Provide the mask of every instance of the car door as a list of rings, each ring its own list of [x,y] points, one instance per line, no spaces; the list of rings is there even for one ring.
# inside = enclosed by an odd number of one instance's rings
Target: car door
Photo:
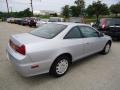
[[[72,55],[73,61],[77,60],[83,57],[84,55],[83,50],[84,52],[84,42],[83,37],[78,27],[77,26],[73,27],[65,36],[64,39],[65,43],[67,46],[67,47]]]
[[[93,27],[87,26],[79,26],[79,28],[84,37],[85,44],[84,48],[85,46],[84,53],[86,56],[97,52],[103,49],[104,42],[103,44],[104,41],[104,38],[101,36],[100,38],[99,33],[99,32],[92,28]]]

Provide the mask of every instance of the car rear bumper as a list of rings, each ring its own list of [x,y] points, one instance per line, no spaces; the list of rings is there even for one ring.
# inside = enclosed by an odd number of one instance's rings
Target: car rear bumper
[[[15,67],[17,72],[19,72],[22,76],[27,77],[33,76],[36,75],[45,73],[49,72],[49,69],[51,65],[51,62],[49,60],[45,61],[33,62],[32,61],[27,63],[28,62],[24,62],[24,61],[28,61],[28,59],[32,59],[30,57],[26,57],[22,59],[19,59],[19,56],[18,58],[14,56],[12,52],[10,47],[8,46],[6,51],[7,53],[7,57]],[[31,67],[34,65],[38,65],[38,67],[34,68]]]

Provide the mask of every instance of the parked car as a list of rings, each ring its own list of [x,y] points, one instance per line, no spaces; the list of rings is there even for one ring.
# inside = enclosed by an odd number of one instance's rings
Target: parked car
[[[111,38],[108,36],[103,34],[90,26],[85,24],[71,23],[48,23],[50,24],[45,24],[42,26],[28,33],[26,33],[14,35],[11,36],[9,43],[7,47],[7,54],[8,58],[13,64],[16,68],[18,72],[22,74],[23,76],[27,76],[27,77],[36,75],[50,72],[50,74],[51,74],[58,77],[63,76],[68,70],[71,63],[75,61],[93,54],[100,52],[104,54],[110,53],[109,52],[112,42]]]
[[[15,19],[16,18],[11,17],[9,19],[8,17],[6,21],[9,23],[14,23]]]
[[[36,17],[31,17],[30,19],[29,26],[32,27],[36,27],[37,20],[38,21],[40,21],[40,19]]]
[[[30,21],[30,18],[23,18],[22,22],[21,20],[21,25],[29,25]]]
[[[29,26],[32,27],[32,26],[36,27],[36,20],[34,19],[30,19]]]
[[[108,35],[114,38],[120,39],[120,19],[114,18],[103,18],[102,20],[101,18],[99,25],[98,26],[98,30],[106,34],[107,35]]]
[[[15,24],[17,24],[21,25],[21,23],[23,19],[21,18],[16,18],[14,21]]]
[[[9,24],[11,19],[12,18],[7,18],[6,22],[7,21]]]
[[[46,19],[42,19],[36,22],[36,27],[38,27],[48,23],[48,20]]]
[[[47,21],[50,22],[64,22],[64,18],[58,17],[49,17],[51,18]]]
[[[70,18],[66,20],[66,22],[70,22],[77,23],[85,23],[84,20],[84,18],[82,17],[70,17]]]

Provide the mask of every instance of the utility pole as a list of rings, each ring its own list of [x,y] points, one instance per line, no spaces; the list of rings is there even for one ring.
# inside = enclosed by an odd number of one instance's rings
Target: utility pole
[[[9,11],[8,0],[6,0],[7,10],[9,15]]]
[[[31,1],[30,5],[31,3],[31,8],[32,14],[33,16],[33,4],[32,0]]]
[[[12,7],[13,6],[9,7],[10,9],[11,14],[12,12]]]

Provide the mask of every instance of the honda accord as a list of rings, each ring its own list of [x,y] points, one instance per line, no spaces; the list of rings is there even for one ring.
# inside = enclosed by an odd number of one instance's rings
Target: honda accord
[[[100,52],[104,54],[105,54],[109,53],[112,42],[111,37],[108,36],[98,31],[94,28],[88,25],[84,24],[75,23],[55,22],[57,23],[52,23],[46,24],[28,33],[26,33],[14,35],[11,36],[6,50],[8,59],[9,59],[16,68],[16,69],[22,76],[26,76],[27,77],[45,73],[49,73],[48,72],[53,75],[58,77],[62,76],[68,71],[69,67],[74,61],[79,60],[90,55]]]

